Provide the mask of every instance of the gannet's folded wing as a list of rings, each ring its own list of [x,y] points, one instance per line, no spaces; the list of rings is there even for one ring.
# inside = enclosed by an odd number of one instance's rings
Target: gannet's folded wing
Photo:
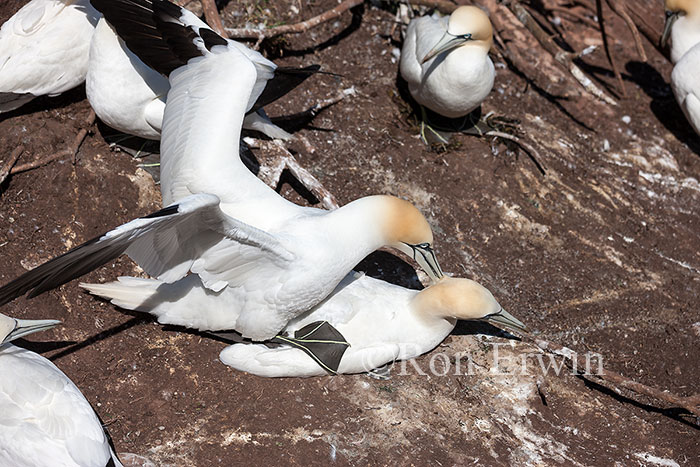
[[[91,240],[35,268],[0,288],[0,306],[27,292],[31,298],[87,273],[125,253],[133,259],[148,273],[165,282],[172,282],[185,276],[196,261],[200,263],[208,250],[225,245],[230,257],[236,258],[241,268],[245,271],[250,263],[258,263],[262,266],[281,267],[295,257],[271,235],[228,216],[220,210],[218,197],[210,194],[198,194],[184,198],[177,203],[147,216],[129,222],[101,236]],[[220,278],[222,273],[236,280],[236,275],[225,268],[209,272],[203,268],[208,283],[214,284],[220,289],[225,285]]]

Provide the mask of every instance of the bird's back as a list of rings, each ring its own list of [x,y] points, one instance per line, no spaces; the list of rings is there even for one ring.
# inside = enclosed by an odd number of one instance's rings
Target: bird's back
[[[447,25],[448,17],[440,17],[434,16],[425,16],[412,20],[408,26],[402,50],[400,69],[402,77],[411,85],[418,86],[422,80],[423,72],[422,60],[438,42],[447,29]]]
[[[37,96],[46,94],[53,95],[58,94],[78,85],[84,80],[87,69],[89,44],[91,36],[99,16],[87,0],[80,0],[68,6],[61,0],[33,0],[22,8],[0,28],[0,93],[30,94]]]
[[[0,348],[0,464],[14,467],[33,466],[93,466],[105,467],[112,456],[107,438],[98,419],[90,405],[74,384],[48,360],[34,353],[7,343]]]

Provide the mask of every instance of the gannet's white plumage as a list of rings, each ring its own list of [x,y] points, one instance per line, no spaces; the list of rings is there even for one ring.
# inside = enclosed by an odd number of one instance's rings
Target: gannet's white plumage
[[[86,79],[86,92],[88,99],[96,114],[105,124],[124,133],[155,140],[160,139],[166,99],[170,86],[168,78],[148,66],[127,47],[107,21],[102,17],[98,23],[90,45],[90,59]],[[261,109],[245,116],[243,128],[262,132],[271,138],[288,139],[291,135],[270,122]],[[257,52],[249,49],[240,43],[230,42],[239,45],[239,49],[258,62],[260,67],[265,67],[265,71],[257,75],[263,86],[274,76],[276,65]]]
[[[84,81],[88,65],[88,52],[90,40],[99,15],[87,0],[32,0],[0,27],[0,112],[14,110],[38,96],[47,95],[54,96],[77,86]]]
[[[700,0],[666,0],[665,4],[668,12],[662,42],[664,44],[670,33],[671,41],[671,58],[675,64],[671,76],[671,86],[677,101],[687,119],[697,134],[700,135]]]
[[[400,70],[402,77],[407,81],[410,93],[417,102],[439,114],[451,118],[461,117],[469,113],[481,104],[493,87],[495,72],[493,64],[487,55],[492,43],[492,28],[487,15],[479,8],[472,6],[463,6],[456,9],[449,17],[425,16],[412,20],[408,26],[401,55]]]
[[[477,283],[466,279],[443,278],[438,283],[420,291],[408,289],[353,272],[347,275],[330,296],[312,309],[288,323],[284,331],[290,334],[313,322],[326,321],[339,331],[350,345],[343,355],[337,373],[355,373],[367,371],[395,360],[410,359],[433,349],[453,330],[457,319],[488,319],[500,325],[522,328],[522,324],[503,310],[488,290]],[[90,292],[111,300],[114,304],[127,309],[148,312],[159,317],[159,321],[176,324],[178,317],[197,314],[204,316],[194,310],[205,310],[211,319],[235,308],[206,289],[195,276],[190,276],[181,285],[165,284],[159,280],[123,277],[110,284],[83,284]],[[301,350],[288,347],[269,348],[263,345],[236,344],[223,350],[220,356],[222,362],[240,370],[268,377],[325,375],[323,368]]]
[[[60,322],[51,320],[17,320],[0,314],[0,465],[16,467],[101,467],[122,465],[110,447],[107,437],[98,418],[88,402],[72,381],[51,362],[38,354],[13,345],[8,342],[24,335],[54,326]]]
[[[677,63],[690,49],[700,42],[700,0],[665,0],[666,22],[661,41],[664,46],[669,37],[671,38],[671,59],[673,63]]]
[[[0,305],[28,291],[32,296],[71,280],[125,252],[151,275],[165,282],[185,281],[189,272],[197,274],[206,288],[239,311],[225,310],[214,321],[191,319],[177,324],[208,330],[234,329],[253,339],[264,340],[273,337],[291,319],[310,308],[326,297],[352,268],[369,253],[383,246],[391,246],[413,256],[435,281],[443,276],[432,250],[432,232],[423,215],[410,203],[390,196],[373,196],[360,199],[334,211],[302,207],[285,200],[256,177],[235,157],[244,113],[261,89],[258,85],[256,65],[235,45],[217,36],[189,12],[169,3],[155,0],[153,5],[168,34],[178,34],[173,43],[185,35],[184,52],[193,55],[186,64],[170,73],[170,89],[164,115],[161,148],[161,192],[166,208],[149,216],[128,223],[28,272],[0,289]],[[187,36],[195,31],[194,41]]]

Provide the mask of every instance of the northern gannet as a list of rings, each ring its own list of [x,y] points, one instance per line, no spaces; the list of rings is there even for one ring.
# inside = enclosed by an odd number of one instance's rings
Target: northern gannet
[[[206,287],[240,313],[227,313],[214,322],[202,320],[196,312],[177,324],[204,330],[236,330],[255,341],[273,338],[291,319],[322,301],[361,259],[382,246],[391,246],[414,258],[435,282],[443,276],[432,249],[433,235],[426,218],[411,203],[391,196],[368,196],[332,211],[303,207],[287,201],[250,172],[236,155],[245,110],[256,100],[254,93],[260,91],[257,67],[235,44],[218,36],[191,13],[165,1],[154,0],[155,19],[173,48],[188,63],[170,73],[170,89],[164,114],[161,147],[161,191],[165,208],[146,217],[131,221],[32,270],[0,288],[0,305],[29,291],[31,297],[64,283],[126,253],[150,275],[169,283],[183,280],[190,271],[199,276]],[[106,17],[119,31],[120,25]]]
[[[439,114],[449,118],[463,117],[477,108],[488,95],[493,86],[495,74],[494,66],[488,56],[493,40],[492,26],[487,15],[480,8],[473,6],[460,6],[449,17],[425,16],[412,20],[408,26],[401,54],[400,67],[401,76],[406,80],[410,93],[417,103]]]
[[[523,331],[524,325],[502,308],[487,289],[472,280],[446,277],[422,291],[408,289],[351,271],[340,283],[332,294],[312,309],[289,322],[284,331],[291,336],[312,323],[327,322],[340,332],[350,346],[346,350],[337,369],[337,373],[355,373],[368,371],[392,361],[413,358],[433,349],[452,331],[458,319],[489,321],[498,325]],[[235,303],[225,301],[205,287],[197,276],[191,275],[179,284],[168,284],[152,279],[121,277],[115,282],[103,284],[81,284],[81,286],[123,308],[151,313],[162,322],[177,324],[184,317],[196,315],[214,322],[226,314],[235,313]],[[272,348],[255,344],[235,344],[223,350],[220,355],[222,362],[239,370],[268,377],[324,375],[326,371],[301,350],[289,347]]]
[[[45,95],[54,96],[80,85],[84,80],[88,65],[88,53],[90,41],[100,14],[90,4],[88,0],[33,0],[24,6],[0,27],[0,112],[11,111],[39,96]]]
[[[88,99],[96,114],[105,124],[124,133],[155,140],[160,139],[163,116],[167,94],[170,87],[167,75],[176,68],[186,63],[173,55],[167,47],[159,47],[156,37],[150,38],[149,47],[157,51],[160,55],[147,54],[150,63],[155,69],[145,63],[130,50],[107,21],[102,17],[98,23],[90,45],[89,64],[86,79],[86,92]],[[262,100],[253,104],[243,123],[243,129],[260,131],[271,138],[288,139],[291,135],[270,122],[261,107],[284,95],[310,75],[318,72],[319,67],[314,65],[303,68],[278,67],[259,53],[231,40],[256,64],[259,71],[258,79],[266,90]],[[156,35],[155,23],[150,20],[152,4],[149,0],[139,1],[112,1],[108,3],[93,0],[94,5],[102,9],[108,8],[108,15],[113,18],[112,9],[142,7],[141,17],[144,23],[150,23]],[[133,37],[126,33],[129,40]]]
[[[670,35],[672,41],[671,46],[671,59],[675,64],[671,76],[671,86],[677,101],[687,119],[697,134],[700,135],[700,0],[666,0],[665,4],[667,12],[666,17],[666,22],[661,42],[663,46]]]
[[[61,322],[52,320],[19,320],[0,314],[0,428],[0,465],[16,467],[40,467],[44,466],[89,467],[122,466],[112,448],[99,419],[88,402],[74,383],[49,360],[35,353],[10,344],[12,340],[55,326]]]
[[[671,38],[671,61],[676,64],[686,52],[700,42],[700,0],[665,0],[666,19],[660,45],[664,47],[669,37]]]

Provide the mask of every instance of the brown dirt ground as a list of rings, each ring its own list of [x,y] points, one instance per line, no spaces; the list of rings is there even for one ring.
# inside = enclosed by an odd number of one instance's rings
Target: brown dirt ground
[[[267,112],[272,116],[294,113],[342,87],[354,86],[357,93],[320,115],[301,131],[317,150],[297,156],[343,203],[372,193],[391,193],[412,200],[430,219],[444,270],[478,280],[491,289],[504,306],[542,336],[582,352],[601,352],[607,368],[684,396],[698,391],[700,248],[700,142],[681,114],[667,85],[672,65],[646,40],[649,62],[640,64],[624,22],[610,18],[614,52],[624,71],[627,94],[614,109],[584,96],[567,77],[548,76],[546,62],[533,82],[497,62],[496,84],[483,109],[515,118],[549,172],[543,178],[529,159],[497,142],[462,135],[447,152],[433,153],[419,142],[397,91],[396,41],[389,38],[395,15],[367,4],[363,9],[269,48],[272,57],[286,65],[318,63],[344,78],[316,77]],[[423,376],[413,369],[384,381],[361,375],[300,379],[268,380],[233,371],[217,360],[225,342],[157,324],[148,316],[127,313],[82,292],[74,282],[30,301],[18,299],[2,311],[18,317],[61,319],[65,326],[20,343],[51,358],[81,389],[108,426],[118,450],[146,455],[159,465],[324,464],[639,465],[700,465],[698,419],[625,391],[619,394],[570,375],[543,374],[529,362],[530,375],[498,376],[481,370],[472,375]],[[111,151],[102,137],[110,131],[99,124],[80,149],[77,164],[59,162],[9,178],[0,188],[1,283],[114,226],[159,208],[158,188],[130,155]],[[82,88],[55,98],[40,98],[13,113],[0,116],[0,154],[7,154],[20,143],[26,147],[19,163],[68,147],[90,110]],[[499,350],[514,358],[537,355],[534,347],[472,325],[460,325],[438,350],[453,358],[468,351],[477,364],[488,365],[496,344],[512,343]],[[334,0],[307,2],[272,0],[255,9],[252,2],[230,2],[223,14],[226,24],[279,20],[290,24],[334,6]],[[380,252],[363,263],[365,269],[407,282],[416,278],[406,263]],[[575,50],[601,42],[598,30],[563,21],[564,40]],[[586,68],[609,93],[617,89],[601,47],[585,58]],[[134,273],[133,263],[125,257],[86,276],[92,283]],[[663,20],[662,1],[644,2],[649,20],[659,31]],[[6,20],[24,1],[6,0],[0,7],[0,21]],[[281,192],[304,202],[287,184]],[[431,355],[417,360],[425,369]],[[542,54],[531,37],[533,54]]]

